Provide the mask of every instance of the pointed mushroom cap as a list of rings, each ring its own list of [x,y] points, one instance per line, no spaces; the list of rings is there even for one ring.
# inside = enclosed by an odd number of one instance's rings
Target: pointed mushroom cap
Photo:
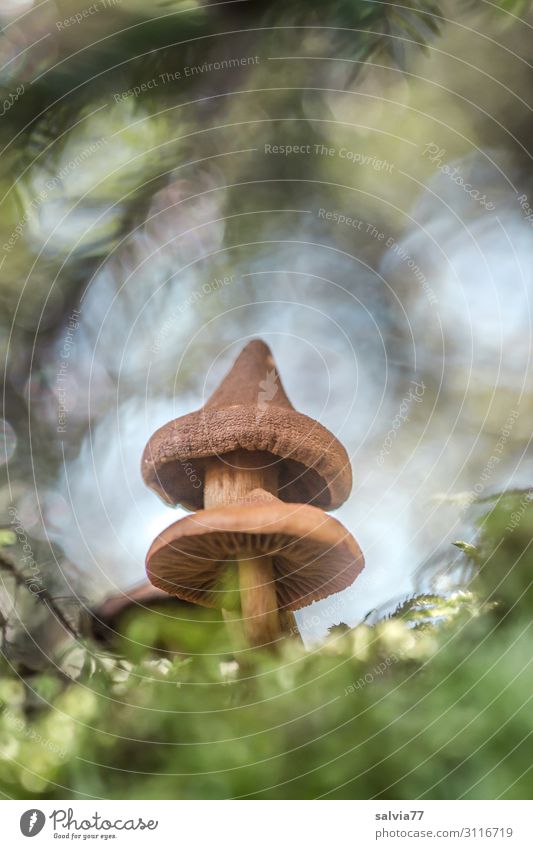
[[[260,340],[254,340],[245,347],[220,385],[200,410],[169,422],[153,434],[144,451],[141,467],[145,483],[167,503],[181,504],[189,509],[197,509],[203,505],[203,459],[211,457],[222,456],[240,449],[266,452],[279,459],[279,496],[283,501],[312,503],[325,509],[334,509],[344,502],[351,491],[352,481],[350,461],[344,448],[334,435],[316,421],[294,409],[284,390],[270,348]],[[190,474],[189,461],[193,462],[195,477]]]
[[[203,510],[179,520],[160,534],[151,546],[146,559],[148,577],[155,586],[179,598],[209,607],[221,607],[222,592],[219,588],[226,569],[236,569],[235,559],[249,559],[262,556],[272,556],[279,608],[295,610],[349,587],[364,567],[364,559],[359,545],[340,522],[313,506],[302,504],[287,504],[261,490],[256,490],[239,503]]]

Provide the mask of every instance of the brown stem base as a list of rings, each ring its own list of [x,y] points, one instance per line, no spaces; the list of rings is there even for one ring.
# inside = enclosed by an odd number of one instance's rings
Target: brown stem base
[[[275,582],[271,557],[263,557],[239,560],[239,577],[244,631],[250,644],[258,647],[262,646],[273,648],[275,643],[279,640],[281,633]]]
[[[277,496],[278,478],[278,468],[271,456],[263,452],[251,452],[243,450],[239,450],[220,457],[206,458],[205,465],[204,498],[204,507],[209,508],[245,500],[248,494],[255,489],[263,489]]]

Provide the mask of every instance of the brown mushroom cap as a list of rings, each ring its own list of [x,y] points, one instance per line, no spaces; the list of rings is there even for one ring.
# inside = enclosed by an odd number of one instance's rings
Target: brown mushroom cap
[[[351,491],[352,481],[350,461],[344,448],[334,435],[316,421],[294,409],[284,390],[270,350],[261,340],[254,340],[245,347],[230,371],[202,409],[170,422],[155,432],[146,446],[142,460],[142,472],[145,483],[169,504],[181,504],[192,510],[203,506],[203,459],[211,457],[221,457],[240,449],[265,452],[279,463],[279,496],[283,501],[311,503],[326,509],[334,509],[344,502]]]
[[[287,504],[266,493],[256,491],[240,503],[203,510],[177,521],[159,535],[151,546],[146,559],[148,577],[155,586],[182,599],[210,607],[219,607],[222,595],[219,589],[225,570],[236,568],[234,561],[264,556],[272,556],[279,608],[295,610],[349,587],[364,567],[364,558],[358,544],[340,522],[315,507],[302,504]]]

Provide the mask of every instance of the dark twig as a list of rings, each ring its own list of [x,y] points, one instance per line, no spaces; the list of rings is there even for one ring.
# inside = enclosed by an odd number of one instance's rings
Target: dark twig
[[[54,615],[63,626],[73,637],[77,638],[80,636],[78,631],[68,620],[63,613],[53,597],[44,586],[39,592],[34,594],[40,603],[44,605],[51,614]],[[5,570],[12,576],[15,581],[16,587],[27,586],[27,580],[10,557],[0,550],[0,570]]]

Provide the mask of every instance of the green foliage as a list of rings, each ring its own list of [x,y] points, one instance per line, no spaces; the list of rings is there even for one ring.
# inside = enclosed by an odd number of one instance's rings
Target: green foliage
[[[533,507],[529,492],[501,497],[481,521],[476,545],[459,545],[475,572],[471,588],[446,595],[422,594],[401,603],[391,616],[371,626],[334,626],[324,644],[306,651],[299,641],[287,638],[277,654],[247,649],[234,641],[219,619],[202,610],[198,619],[176,620],[164,611],[127,615],[114,653],[97,650],[94,644],[72,640],[51,670],[28,676],[20,664],[4,665],[0,677],[0,792],[16,798],[264,798],[531,798],[530,750],[523,743],[530,733],[531,665],[530,634],[533,599],[529,551],[533,534]]]
[[[492,509],[480,522],[479,557],[479,568],[473,583],[473,587],[482,599],[500,601],[499,610],[501,615],[505,615],[517,608],[521,611],[530,611],[533,607],[533,578],[531,568],[533,557],[533,508],[532,491],[528,490],[520,494],[502,495]]]
[[[499,0],[498,4],[503,10],[508,12],[514,15],[519,15],[524,12],[528,8],[530,4],[530,0]]]
[[[200,608],[192,615],[186,618],[183,614],[174,616],[170,615],[167,607],[155,608],[150,611],[130,611],[121,625],[122,637],[118,639],[117,651],[134,660],[142,660],[148,648],[155,648],[164,656],[170,656],[178,651],[194,655],[210,651],[214,645],[219,654],[231,651],[228,636],[228,631],[216,612],[205,608]]]
[[[532,790],[528,747],[520,745],[530,731],[530,654],[529,619],[516,615],[503,630],[496,625],[490,608],[481,607],[472,594],[459,593],[448,598],[424,595],[406,601],[391,617],[371,627],[335,628],[323,646],[307,652],[297,640],[287,640],[277,655],[255,650],[221,651],[218,632],[211,630],[192,656],[137,651],[121,657],[78,645],[70,650],[82,655],[63,665],[63,670],[78,670],[79,680],[44,673],[22,682],[5,667],[0,682],[0,791],[12,796],[54,798],[96,796],[118,798],[344,798],[458,798],[529,798]],[[160,618],[151,618],[152,640]]]
[[[361,60],[367,60],[376,50],[389,55],[402,67],[405,63],[406,45],[412,44],[419,49],[425,49],[431,37],[439,32],[440,6],[431,0],[406,0],[402,4],[386,3],[379,0],[338,0],[325,6],[320,0],[309,0],[303,10],[301,0],[289,0],[289,2],[273,3],[267,18],[268,22],[283,21],[284,26],[330,27],[336,31],[335,36],[346,55]]]
[[[445,598],[434,594],[422,594],[409,599],[398,606],[394,614],[394,618],[399,618],[404,622],[416,628],[428,628],[443,620],[451,620],[466,610],[471,617],[480,614],[481,609],[474,595],[468,592],[456,591]]]

